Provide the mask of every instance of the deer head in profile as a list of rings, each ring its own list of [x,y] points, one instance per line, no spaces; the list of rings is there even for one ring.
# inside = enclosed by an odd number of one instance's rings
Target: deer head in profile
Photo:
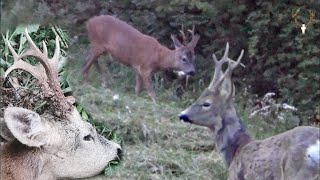
[[[58,36],[56,39],[56,47],[52,59],[48,58],[48,51],[45,43],[43,43],[43,52],[37,47],[28,34],[26,29],[25,35],[30,48],[21,54],[17,54],[8,41],[7,42],[9,49],[13,56],[14,60],[14,64],[5,72],[5,76],[9,76],[12,71],[16,69],[24,70],[30,73],[37,79],[43,94],[47,99],[50,105],[50,110],[61,116],[58,116],[48,113],[39,114],[33,111],[20,107],[7,107],[4,112],[4,120],[7,127],[15,139],[0,146],[1,160],[1,170],[0,179],[31,180],[75,178],[81,178],[93,176],[103,171],[110,161],[119,159],[121,155],[121,147],[115,143],[98,134],[93,126],[82,119],[76,107],[73,106],[74,98],[70,96],[65,97],[60,87],[58,76],[58,62],[60,54],[60,48]],[[41,64],[34,66],[22,60],[30,56],[35,57]]]

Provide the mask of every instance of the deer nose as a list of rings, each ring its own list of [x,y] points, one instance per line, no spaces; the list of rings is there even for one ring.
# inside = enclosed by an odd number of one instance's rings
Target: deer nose
[[[195,71],[191,71],[187,73],[188,75],[193,76],[195,75]]]
[[[183,122],[187,122],[192,123],[188,116],[184,114],[180,115],[179,114],[179,119],[185,121]]]
[[[117,161],[121,161],[123,156],[123,152],[121,148],[118,148],[117,151],[117,155],[115,159],[113,160]]]

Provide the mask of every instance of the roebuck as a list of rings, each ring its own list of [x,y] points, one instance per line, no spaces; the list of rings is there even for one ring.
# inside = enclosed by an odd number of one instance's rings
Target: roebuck
[[[119,145],[110,141],[98,134],[93,126],[82,119],[77,109],[73,106],[74,98],[70,96],[65,97],[60,87],[58,79],[58,62],[60,51],[58,36],[56,39],[56,46],[54,56],[49,60],[45,43],[43,43],[43,52],[37,47],[31,39],[26,30],[25,34],[30,48],[20,55],[18,55],[7,41],[10,50],[14,58],[14,63],[5,73],[6,76],[15,69],[21,69],[30,73],[37,79],[43,94],[48,100],[50,104],[50,110],[61,116],[55,116],[50,113],[39,114],[30,110],[20,107],[7,107],[4,112],[4,120],[7,127],[14,137],[14,139],[0,146],[1,160],[1,166],[0,179],[7,180],[43,180],[73,178],[80,178],[93,176],[103,171],[110,161],[118,159],[121,154],[121,149]],[[29,56],[33,56],[41,63],[37,66],[33,66],[22,60]]]
[[[213,57],[215,64],[215,70],[213,80],[209,86],[194,103],[179,115],[180,119],[186,122],[202,126],[208,127],[212,132],[217,151],[221,154],[228,168],[229,174],[229,179],[234,180],[307,180],[312,180],[319,179],[320,167],[320,129],[315,127],[298,127],[278,135],[262,140],[255,140],[247,133],[235,108],[233,102],[234,87],[231,78],[232,71],[240,62],[243,55],[243,50],[236,62],[228,58],[229,45],[227,44],[223,58],[219,62],[213,53]],[[228,67],[224,73],[222,70],[222,65],[228,62]]]
[[[151,79],[152,73],[162,70],[173,70],[182,71],[187,74],[192,75],[195,73],[194,62],[195,57],[194,53],[194,49],[200,37],[199,35],[194,35],[194,28],[191,32],[192,36],[192,41],[185,45],[181,44],[174,36],[171,36],[175,46],[175,50],[171,50],[161,44],[153,37],[143,34],[125,22],[120,20],[115,17],[106,15],[102,15],[91,18],[87,23],[86,26],[90,42],[90,48],[84,64],[82,70],[85,79],[88,79],[88,73],[92,63],[97,63],[98,57],[105,53],[111,54],[113,58],[121,63],[133,68],[136,74],[136,83],[135,90],[138,95],[141,91],[142,86],[147,90],[148,95],[155,101],[155,95],[152,86]],[[102,77],[106,76],[104,73]]]

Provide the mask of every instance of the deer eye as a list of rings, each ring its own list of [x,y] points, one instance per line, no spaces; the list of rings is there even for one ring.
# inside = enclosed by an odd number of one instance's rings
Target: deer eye
[[[205,102],[201,105],[204,107],[209,107],[211,104],[207,102]]]
[[[187,58],[186,57],[182,57],[182,61],[185,62],[187,61]]]
[[[84,136],[84,138],[82,138],[86,141],[89,141],[94,140],[93,136],[89,134],[89,135]]]

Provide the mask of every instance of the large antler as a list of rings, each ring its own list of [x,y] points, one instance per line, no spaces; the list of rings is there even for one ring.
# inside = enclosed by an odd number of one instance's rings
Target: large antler
[[[183,45],[187,46],[193,49],[194,49],[200,37],[197,33],[195,36],[195,26],[194,24],[192,29],[191,31],[190,29],[186,31],[189,32],[191,35],[191,40],[188,44],[186,34],[184,32],[184,27],[182,24],[181,30],[178,31],[180,31],[183,42]]]
[[[72,96],[65,97],[60,87],[60,84],[58,78],[58,62],[60,54],[60,46],[58,36],[56,38],[55,43],[56,45],[53,57],[50,60],[48,57],[47,46],[43,41],[43,52],[37,47],[30,37],[26,28],[25,33],[26,38],[30,48],[20,55],[17,54],[7,39],[6,40],[7,46],[8,44],[9,49],[13,56],[14,60],[14,64],[10,67],[9,67],[5,73],[5,78],[12,71],[16,69],[21,69],[26,71],[33,75],[38,81],[41,86],[44,96],[50,98],[53,104],[57,111],[57,114],[62,113],[63,116],[68,112],[70,112],[73,104],[75,100]],[[26,62],[22,60],[24,58],[28,56],[32,56],[36,58],[41,64],[37,66],[33,66]]]
[[[208,88],[211,90],[215,90],[217,86],[220,86],[223,81],[225,87],[231,87],[232,85],[231,77],[232,73],[233,70],[239,65],[244,53],[244,50],[241,51],[240,55],[237,60],[238,61],[234,61],[228,57],[229,49],[229,43],[226,44],[226,49],[223,56],[221,60],[218,60],[215,54],[212,55],[215,65],[214,75],[212,81],[209,86]],[[228,67],[224,73],[222,70],[222,65],[226,62],[228,62]]]

